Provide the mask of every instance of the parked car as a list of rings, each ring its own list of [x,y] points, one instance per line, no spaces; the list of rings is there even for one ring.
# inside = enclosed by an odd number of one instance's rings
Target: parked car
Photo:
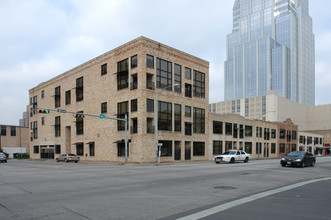
[[[214,162],[218,164],[218,163],[222,162],[233,163],[236,161],[242,161],[246,163],[248,162],[251,156],[251,155],[242,150],[228,150],[222,154],[214,157]]]
[[[63,161],[68,163],[69,162],[74,161],[76,164],[80,159],[80,157],[75,155],[76,154],[61,154],[60,156],[56,158],[57,163],[58,162]]]
[[[0,153],[0,162],[3,163],[3,162],[7,163],[7,157],[4,153]]]
[[[313,154],[309,152],[299,151],[293,151],[285,156],[281,159],[280,163],[283,167],[288,166],[298,166],[302,167],[309,166],[314,166],[316,163],[316,158]]]

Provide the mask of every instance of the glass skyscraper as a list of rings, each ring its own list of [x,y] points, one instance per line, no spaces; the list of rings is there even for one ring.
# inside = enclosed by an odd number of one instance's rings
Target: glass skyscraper
[[[267,94],[268,90],[276,90],[279,95],[288,99],[308,106],[315,105],[315,53],[314,36],[312,30],[312,19],[309,14],[309,4],[308,0],[235,0],[233,11],[233,29],[231,34],[227,35],[227,59],[225,62],[225,100],[231,100],[256,96],[263,96]]]

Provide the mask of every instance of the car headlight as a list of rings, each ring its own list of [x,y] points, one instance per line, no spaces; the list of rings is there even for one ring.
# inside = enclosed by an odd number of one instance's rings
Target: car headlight
[[[280,159],[283,161],[286,159],[284,158]]]
[[[303,160],[301,159],[296,159],[295,161],[301,162]]]

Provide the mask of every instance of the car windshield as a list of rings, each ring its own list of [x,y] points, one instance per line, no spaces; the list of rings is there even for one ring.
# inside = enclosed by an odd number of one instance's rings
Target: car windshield
[[[68,156],[75,156],[75,154],[68,154]]]
[[[236,151],[227,151],[222,154],[223,155],[235,155],[236,153]]]
[[[292,152],[290,153],[286,156],[293,157],[304,156],[305,154],[305,152]]]

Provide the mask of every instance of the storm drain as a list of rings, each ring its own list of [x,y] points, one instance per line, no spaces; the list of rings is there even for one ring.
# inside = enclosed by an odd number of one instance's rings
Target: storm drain
[[[213,188],[217,189],[230,190],[237,189],[235,187],[229,186],[217,186]]]

